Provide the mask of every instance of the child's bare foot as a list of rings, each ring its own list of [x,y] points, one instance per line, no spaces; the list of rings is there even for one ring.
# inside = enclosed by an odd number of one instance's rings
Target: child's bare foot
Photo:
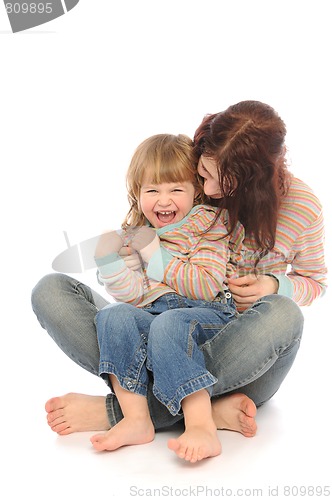
[[[240,394],[235,394],[223,396],[217,399],[212,400],[212,413],[213,419],[218,429],[225,429],[239,432],[246,437],[253,437],[256,433],[257,429],[257,425],[254,418],[257,411],[254,403],[248,396],[238,393]]]
[[[144,444],[153,441],[155,432],[153,425],[150,419],[141,419],[125,417],[117,423],[114,427],[104,434],[97,434],[91,437],[90,441],[91,441],[95,449],[99,451],[106,451],[104,450],[113,451],[123,446],[130,445]]]
[[[198,426],[194,426],[186,429],[185,431],[178,439],[170,439],[168,442],[168,447],[172,450],[181,458],[192,463],[194,463],[203,459],[216,456],[221,453],[221,445],[217,435],[216,429],[207,430],[203,427]]]
[[[101,396],[92,396],[74,393],[70,393],[60,397],[52,398],[46,402],[45,409],[47,413],[47,420],[48,424],[52,430],[60,435],[66,435],[74,432],[85,431],[97,431],[108,430],[110,426],[107,415],[105,397]]]

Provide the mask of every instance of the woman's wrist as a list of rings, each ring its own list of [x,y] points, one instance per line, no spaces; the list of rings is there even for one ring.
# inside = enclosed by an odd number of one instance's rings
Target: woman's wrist
[[[274,287],[274,291],[271,293],[277,294],[279,289],[279,282],[278,278],[275,275],[268,273],[264,275],[271,278],[272,278],[271,284],[273,281]]]

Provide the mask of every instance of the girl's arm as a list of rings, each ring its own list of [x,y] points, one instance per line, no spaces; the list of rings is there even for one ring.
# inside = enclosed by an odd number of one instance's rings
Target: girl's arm
[[[228,256],[227,240],[209,241],[202,239],[198,247],[187,259],[181,259],[174,256],[167,266],[164,273],[164,282],[179,294],[192,299],[201,299],[211,301],[224,289],[224,286]]]
[[[134,271],[128,268],[123,260],[118,253],[121,249],[123,244],[123,240],[117,232],[113,231],[102,234],[98,241],[95,253],[95,261],[98,268],[98,279],[100,283],[104,285],[107,292],[117,301],[126,302],[135,305],[140,303],[144,294],[145,285],[143,272],[138,271]]]
[[[125,302],[136,306],[141,303],[145,292],[144,274],[139,271],[133,271],[127,268],[127,267],[121,258],[115,261],[107,263],[105,261],[96,260],[98,268],[98,280],[104,285],[107,292],[118,302]]]
[[[225,288],[226,268],[228,269],[229,253],[227,232],[225,226],[221,221],[217,221],[206,234],[204,231],[214,219],[214,213],[210,214],[199,212],[188,223],[189,231],[187,232],[186,253],[182,244],[182,253],[176,250],[176,243],[169,244],[172,238],[164,235],[165,240],[161,239],[160,251],[153,254],[149,262],[147,269],[148,276],[156,280],[162,281],[173,289],[179,294],[194,299],[212,300]],[[186,241],[182,227],[173,241]]]

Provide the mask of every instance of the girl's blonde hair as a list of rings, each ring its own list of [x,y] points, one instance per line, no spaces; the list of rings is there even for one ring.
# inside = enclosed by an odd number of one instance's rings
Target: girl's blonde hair
[[[139,145],[135,151],[128,169],[126,177],[126,182],[128,194],[128,199],[130,207],[126,217],[122,225],[124,229],[130,226],[141,226],[145,224],[145,218],[140,208],[139,203],[140,194],[143,181],[153,184],[184,182],[191,182],[194,186],[198,194],[195,199],[195,204],[203,202],[203,187],[201,182],[197,173],[197,168],[198,158],[195,153],[193,146],[193,142],[187,135],[157,134],[145,140]]]

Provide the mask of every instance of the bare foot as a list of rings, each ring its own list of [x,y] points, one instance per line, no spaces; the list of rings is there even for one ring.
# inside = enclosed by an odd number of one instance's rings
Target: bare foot
[[[45,409],[47,413],[47,420],[48,424],[52,430],[60,435],[66,435],[74,432],[87,431],[97,431],[108,430],[110,426],[107,415],[105,397],[103,396],[92,396],[75,393],[70,393],[60,397],[52,398],[46,402]]]
[[[187,428],[183,434],[177,439],[170,439],[168,442],[168,448],[172,450],[181,458],[192,463],[194,463],[203,459],[220,455],[221,451],[221,445],[217,435],[217,432],[215,428],[209,430],[199,426],[192,426],[194,427]]]
[[[125,417],[117,423],[114,427],[104,434],[97,434],[91,437],[90,441],[91,441],[95,449],[99,451],[106,451],[104,450],[112,451],[127,445],[143,444],[153,441],[155,432],[153,425],[150,419],[141,419]]]
[[[256,414],[257,410],[254,402],[245,395],[238,393],[240,394],[235,394],[223,396],[217,399],[212,400],[212,413],[213,419],[218,429],[225,429],[239,432],[246,437],[253,437],[256,433],[257,429],[257,425],[254,418]]]

